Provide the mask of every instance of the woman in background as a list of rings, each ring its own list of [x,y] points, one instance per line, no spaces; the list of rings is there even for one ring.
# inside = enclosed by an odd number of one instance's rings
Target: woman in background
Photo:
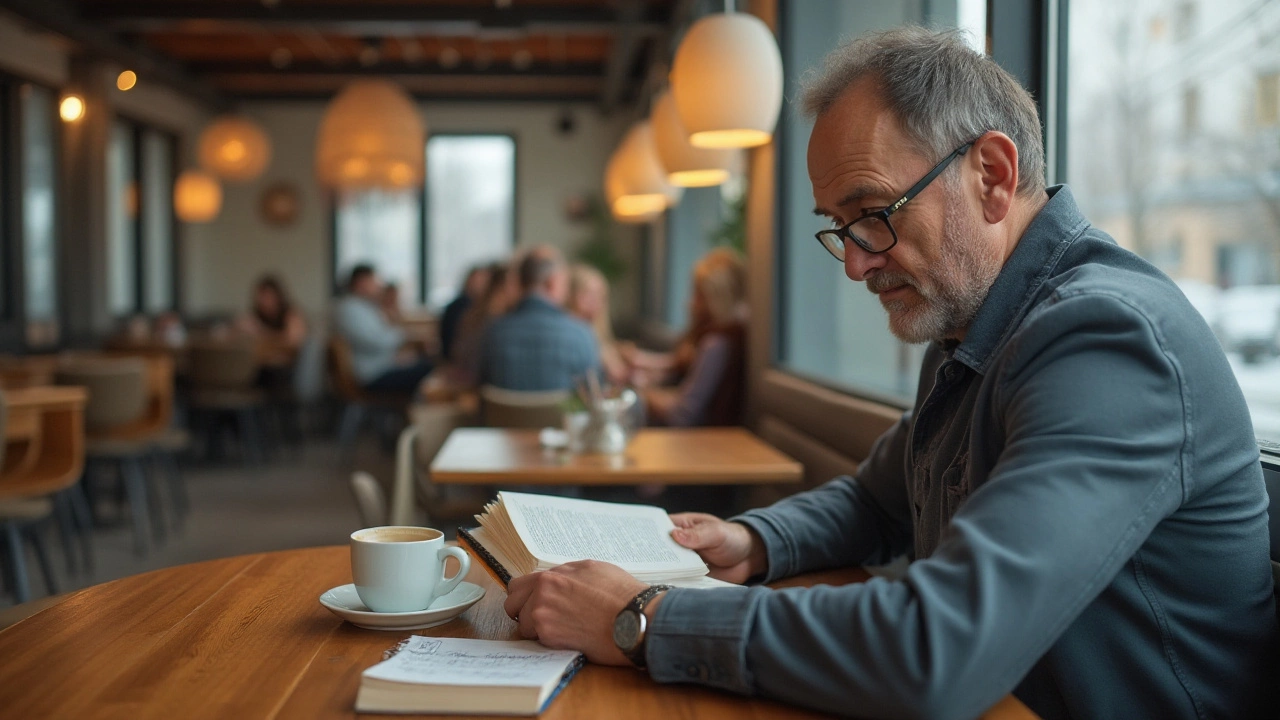
[[[307,335],[307,324],[303,315],[295,308],[282,281],[273,273],[262,277],[255,285],[252,302],[252,310],[246,322],[241,323],[241,327],[258,340],[262,356],[273,364],[289,364]]]
[[[646,389],[643,393],[649,420],[654,424],[674,426],[704,426],[733,425],[742,423],[745,371],[746,327],[747,323],[745,266],[737,253],[724,247],[708,252],[695,266],[690,304],[690,326],[674,353],[665,356],[632,352],[632,363],[643,370],[665,372],[674,384]]]
[[[617,384],[625,384],[629,375],[629,369],[620,351],[619,345],[614,337],[609,310],[609,291],[607,281],[597,269],[583,264],[576,264],[571,268],[569,296],[566,311],[590,325],[594,332],[601,355],[601,366],[610,382]]]
[[[514,282],[514,275],[505,264],[496,263],[489,268],[488,284],[481,299],[468,308],[459,324],[458,333],[454,343],[451,379],[453,384],[463,387],[474,387],[478,381],[480,346],[486,329],[494,319],[504,314],[516,304],[519,296],[518,289]]]

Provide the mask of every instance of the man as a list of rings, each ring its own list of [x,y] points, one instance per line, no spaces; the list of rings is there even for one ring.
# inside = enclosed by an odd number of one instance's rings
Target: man
[[[400,352],[405,342],[405,332],[389,321],[381,309],[382,284],[371,265],[361,264],[352,269],[347,285],[347,292],[334,309],[335,330],[347,343],[350,348],[356,378],[364,388],[377,392],[412,394],[433,367],[426,359],[403,360]]]
[[[466,276],[462,290],[445,308],[441,315],[440,326],[441,355],[447,360],[454,361],[453,350],[461,320],[472,304],[480,301],[489,283],[490,273],[488,266],[480,265],[471,268]]]
[[[591,329],[562,309],[568,294],[568,270],[559,252],[548,245],[531,249],[520,262],[517,269],[518,279],[523,297],[513,310],[493,322],[482,339],[480,363],[480,382],[508,390],[525,391],[569,390],[573,388],[575,380],[599,369],[599,349]]]
[[[580,647],[597,663],[640,661],[661,682],[693,682],[776,698],[828,712],[873,717],[973,718],[1011,691],[1043,718],[1268,717],[1276,712],[1276,619],[1267,548],[1267,503],[1247,407],[1214,335],[1169,279],[1087,223],[1066,187],[1043,188],[1040,131],[1033,102],[1012,77],[953,35],[905,29],[866,38],[835,52],[801,98],[815,120],[807,162],[818,212],[833,221],[820,238],[849,276],[877,294],[899,339],[930,342],[915,407],[878,441],[857,473],[728,522],[702,515],[676,515],[675,540],[699,551],[717,577],[735,582],[765,581],[824,568],[880,563],[907,551],[916,558],[901,580],[874,579],[862,585],[776,590],[761,587],[661,591],[642,608],[647,630],[634,612],[619,613],[645,586],[609,564],[580,562],[514,580],[505,606],[524,634],[555,647]],[[617,612],[620,645],[610,637]]]

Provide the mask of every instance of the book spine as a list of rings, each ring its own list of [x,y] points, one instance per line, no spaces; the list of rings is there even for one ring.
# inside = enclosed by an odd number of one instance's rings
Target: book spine
[[[457,528],[457,541],[481,563],[493,578],[506,589],[512,577],[511,573],[499,563],[497,559],[481,545],[466,528]]]

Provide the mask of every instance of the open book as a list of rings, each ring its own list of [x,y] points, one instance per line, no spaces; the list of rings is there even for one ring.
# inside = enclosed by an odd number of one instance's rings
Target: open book
[[[642,581],[700,588],[732,586],[707,576],[708,569],[697,553],[679,545],[670,536],[673,525],[666,512],[659,507],[611,503],[511,492],[500,492],[497,499],[487,505],[484,512],[476,517],[480,528],[457,530],[460,543],[485,564],[498,581],[506,585],[511,578],[551,568],[564,563],[587,559],[604,561],[617,565]]]
[[[584,663],[584,657],[576,651],[550,650],[533,641],[498,641],[412,636],[391,651],[391,657],[363,672],[356,702],[356,712],[536,715],[542,712]]]

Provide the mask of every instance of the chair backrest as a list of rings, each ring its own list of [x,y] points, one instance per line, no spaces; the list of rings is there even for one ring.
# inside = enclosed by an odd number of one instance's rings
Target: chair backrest
[[[330,338],[328,344],[329,354],[333,376],[334,388],[341,398],[350,401],[359,401],[363,399],[364,394],[361,386],[356,377],[352,355],[350,347],[346,341],[335,332]]]
[[[318,401],[324,392],[326,339],[321,328],[315,327],[309,332],[299,348],[294,368],[293,381],[293,390],[296,397],[300,402],[306,403]]]
[[[200,388],[233,389],[245,389],[254,385],[258,372],[258,364],[255,348],[252,344],[243,342],[212,342],[191,345],[189,351],[189,372],[192,384]]]
[[[76,385],[85,387],[88,395],[85,411],[85,429],[88,434],[102,433],[136,422],[143,417],[149,401],[147,366],[140,358],[83,358],[70,359],[56,370],[57,383],[64,385]]]
[[[569,398],[569,390],[529,392],[508,390],[487,385],[480,388],[481,406],[481,416],[485,425],[490,427],[525,428],[560,427],[563,423],[562,403]]]
[[[356,503],[363,527],[378,527],[387,523],[387,513],[385,493],[375,478],[367,472],[357,471],[351,475],[350,484]]]

